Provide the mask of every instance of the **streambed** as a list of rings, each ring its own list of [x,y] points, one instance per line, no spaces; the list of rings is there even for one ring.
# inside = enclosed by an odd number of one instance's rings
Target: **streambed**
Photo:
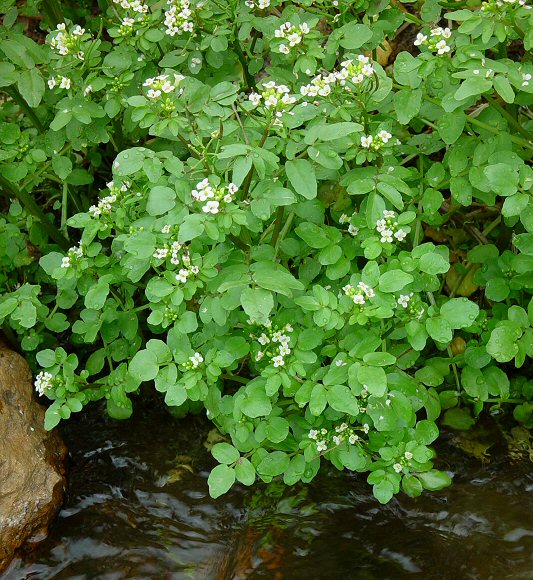
[[[157,407],[137,411],[129,422],[114,422],[95,409],[68,422],[61,430],[72,455],[69,490],[64,507],[46,539],[35,551],[13,562],[3,579],[176,579],[187,578],[224,580],[244,578],[306,580],[339,578],[368,580],[390,578],[480,579],[533,578],[533,477],[530,461],[511,462],[504,446],[490,450],[490,463],[471,457],[451,444],[452,436],[445,436],[439,452],[442,467],[454,473],[454,483],[451,488],[414,499],[401,495],[386,506],[379,506],[363,476],[332,471],[320,475],[311,485],[292,488],[277,485],[237,488],[216,501],[208,496],[206,479],[213,463],[203,444],[210,428],[199,416],[178,421]]]

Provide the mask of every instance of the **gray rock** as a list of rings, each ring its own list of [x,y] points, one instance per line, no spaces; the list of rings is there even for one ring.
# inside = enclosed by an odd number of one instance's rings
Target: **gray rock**
[[[47,432],[44,428],[44,409],[34,398],[32,377],[28,366],[23,358],[0,342],[0,573],[5,569],[16,552],[22,547],[30,547],[46,537],[48,525],[60,508],[65,489],[65,476],[64,461],[67,451],[57,431]]]

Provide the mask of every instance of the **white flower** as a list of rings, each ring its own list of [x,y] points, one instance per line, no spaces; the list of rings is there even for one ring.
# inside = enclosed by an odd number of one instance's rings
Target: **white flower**
[[[359,228],[351,224],[348,227],[348,233],[352,235],[352,236],[356,236],[358,234],[359,230]]]
[[[326,451],[327,451],[328,447],[328,445],[325,440],[315,442],[317,443],[316,444],[316,447],[319,452]]]
[[[411,293],[407,295],[400,295],[400,296],[397,301],[399,305],[404,306],[402,307],[407,308],[410,301],[413,295],[413,293]]]
[[[384,218],[392,218],[396,217],[396,213],[394,211],[388,210],[384,210],[383,212]]]
[[[279,45],[279,49],[280,53],[284,54],[288,54],[290,53],[290,49],[283,43]]]
[[[69,268],[71,265],[70,261],[70,257],[67,256],[62,258],[61,268]]]
[[[353,296],[353,300],[354,304],[363,305],[366,303],[365,298],[360,294],[356,294]]]
[[[450,47],[447,44],[445,40],[440,40],[435,46],[439,55],[442,55],[450,51]]]
[[[186,269],[180,269],[177,275],[175,276],[177,281],[184,283],[186,283],[189,275],[189,271]]]
[[[402,465],[399,463],[395,463],[393,466],[394,471],[397,473],[401,473],[403,468],[402,469]]]
[[[258,342],[262,345],[264,346],[269,343],[270,343],[270,340],[268,336],[264,333],[262,333],[262,335],[258,338]]]
[[[260,94],[253,92],[249,95],[249,100],[251,101],[254,106],[258,106],[260,102],[262,97]]]
[[[336,445],[340,445],[344,440],[344,438],[340,435],[336,435],[332,438],[335,444]]]
[[[392,137],[392,135],[388,132],[384,130],[382,130],[378,133],[378,137],[385,143],[387,143]]]
[[[260,361],[264,356],[264,352],[260,351],[258,351],[255,359],[256,361]]]
[[[53,386],[53,377],[51,373],[41,371],[36,377],[34,384],[36,390],[40,397],[45,394],[45,391]]]
[[[53,77],[47,81],[48,86],[51,91],[57,84],[57,82],[55,78],[55,77]]]
[[[169,224],[165,224],[162,229],[161,232],[161,233],[165,234],[169,234],[171,229],[171,225]]]
[[[238,190],[238,188],[234,183],[230,182],[228,185],[228,191],[230,195],[234,195]]]
[[[413,454],[411,452],[407,451],[404,454],[405,458],[409,460],[413,458]]]
[[[81,36],[85,33],[85,29],[80,26],[81,25],[76,25],[72,31],[72,34],[76,36]]]
[[[167,258],[169,253],[169,249],[167,248],[160,248],[156,249],[153,255],[154,258],[159,259],[165,259]]]
[[[528,73],[523,73],[522,76],[522,86],[527,86],[529,85],[529,81],[532,79],[532,75]]]
[[[398,241],[402,241],[406,238],[407,234],[404,230],[400,228],[401,229],[397,230],[394,234],[394,236]]]
[[[359,438],[356,434],[351,434],[348,439],[348,440],[351,445],[354,445]]]
[[[283,366],[285,363],[283,357],[284,356],[279,355],[272,358],[272,362],[274,363],[274,367],[276,367]]]
[[[318,434],[318,430],[311,429],[309,432],[308,437],[309,438],[315,440],[317,439]]]
[[[219,202],[215,200],[210,200],[212,201],[208,201],[203,207],[202,210],[204,213],[208,213],[217,214],[219,211]]]
[[[70,78],[65,77],[61,77],[60,88],[69,90],[71,86],[71,82]]]
[[[370,429],[368,422],[367,424],[366,422],[363,426],[363,430],[365,434],[368,434]]]
[[[361,146],[365,148],[370,148],[372,144],[373,140],[373,138],[370,134],[369,136],[363,135],[361,138]]]
[[[427,41],[427,36],[421,33],[418,33],[415,42],[414,40],[414,45],[417,46],[419,46],[423,44]]]

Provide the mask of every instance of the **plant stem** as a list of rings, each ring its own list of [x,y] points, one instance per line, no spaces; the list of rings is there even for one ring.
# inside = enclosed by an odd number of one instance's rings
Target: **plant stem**
[[[279,252],[280,245],[287,233],[291,225],[294,218],[294,211],[291,211],[287,218],[287,219],[275,244],[275,259]]]
[[[0,187],[6,196],[19,199],[27,210],[37,219],[38,219],[47,233],[62,249],[67,250],[70,246],[69,242],[53,224],[49,221],[44,213],[31,196],[31,195],[22,189],[16,190],[13,187],[3,176],[0,176]]]
[[[280,206],[277,210],[276,217],[273,234],[270,242],[272,246],[277,247],[277,243],[281,228],[284,212],[284,207]]]
[[[10,88],[5,90],[14,100],[29,118],[34,126],[39,132],[39,133],[43,133],[45,129],[41,122],[33,110],[22,96],[18,90],[15,86],[11,86]]]

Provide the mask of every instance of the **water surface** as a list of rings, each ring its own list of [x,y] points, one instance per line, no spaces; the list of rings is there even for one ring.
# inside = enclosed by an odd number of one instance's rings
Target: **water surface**
[[[250,489],[242,487],[217,500],[209,499],[206,480],[213,460],[203,446],[208,428],[201,418],[175,420],[162,409],[139,410],[130,422],[112,422],[95,409],[63,426],[63,434],[71,453],[69,492],[64,506],[47,539],[33,552],[13,562],[2,579],[104,579],[280,579],[297,580],[434,578],[439,579],[533,579],[533,478],[528,461],[511,463],[503,447],[494,451],[489,465],[470,457],[445,442],[440,452],[444,468],[455,474],[453,487],[415,499],[400,496],[384,507],[373,498],[363,476],[332,471],[319,476],[311,485],[291,488],[274,485]]]

